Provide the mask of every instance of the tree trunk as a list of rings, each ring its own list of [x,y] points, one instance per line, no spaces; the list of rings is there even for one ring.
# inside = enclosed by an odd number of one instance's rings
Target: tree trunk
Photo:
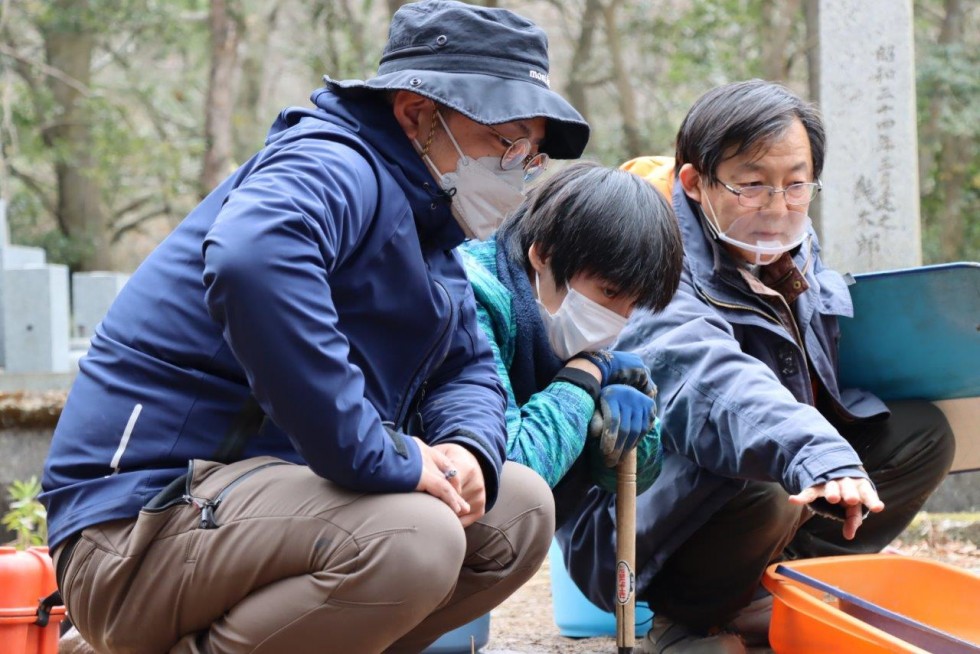
[[[54,162],[57,182],[57,219],[60,227],[80,250],[72,266],[79,270],[112,270],[112,263],[107,231],[107,214],[95,162],[91,110],[80,89],[89,87],[96,38],[85,20],[71,20],[72,13],[71,0],[57,0],[54,11],[59,18],[40,27],[44,40],[47,65],[60,71],[76,83],[68,84],[54,75],[46,78],[56,106],[56,116],[43,135],[59,155]]]
[[[608,4],[603,7],[603,16],[607,43],[613,69],[613,77],[617,94],[617,101],[622,119],[625,150],[628,158],[633,158],[644,154],[644,147],[640,132],[633,86],[634,82],[624,62],[619,31],[617,28],[616,11],[620,0],[609,0]]]
[[[579,36],[575,43],[566,90],[566,94],[570,103],[580,112],[587,122],[589,122],[588,99],[586,94],[587,82],[585,72],[587,64],[591,61],[594,38],[594,31],[602,8],[599,0],[586,0],[584,11],[581,19]]]
[[[206,146],[199,186],[200,197],[204,197],[229,174],[233,166],[232,114],[234,106],[234,76],[238,62],[238,49],[240,29],[238,22],[240,14],[234,0],[211,0],[209,11],[210,49],[210,73],[205,109],[205,138]]]
[[[934,93],[929,101],[925,119],[920,122],[918,138],[919,148],[919,168],[920,188],[929,188],[928,180],[932,176],[936,154],[939,150],[939,124],[943,106],[948,100],[947,94],[941,93]],[[947,46],[955,42],[963,40],[963,31],[964,21],[963,8],[961,0],[945,0],[945,11],[938,38],[938,45]]]
[[[365,40],[365,23],[364,18],[369,12],[367,4],[371,0],[364,0],[355,12],[350,5],[352,0],[338,0],[345,22],[346,31],[353,54],[352,58],[355,63],[355,69],[351,72],[360,79],[365,79],[374,73],[374,62],[368,62],[367,46]]]
[[[804,15],[805,21],[807,74],[808,82],[809,98],[811,102],[820,103],[820,50],[819,27],[819,8],[820,0],[805,0],[805,8]]]
[[[788,79],[793,57],[789,49],[795,27],[801,15],[801,0],[784,0],[777,3],[764,2],[762,6],[763,18],[763,33],[761,34],[763,75],[767,80],[784,82]]]
[[[975,146],[972,142],[957,135],[948,134],[943,137],[939,156],[943,162],[943,169],[940,173],[938,182],[941,189],[943,201],[943,211],[938,217],[940,225],[941,251],[944,263],[961,260],[965,239],[965,228],[963,210],[965,195],[964,191],[968,184],[969,164],[976,154],[972,151]]]
[[[232,155],[236,161],[244,161],[261,147],[272,117],[266,114],[270,80],[280,72],[281,62],[274,62],[270,69],[270,43],[273,33],[277,30],[280,16],[281,3],[277,1],[264,7],[262,13],[253,13],[241,21],[242,31],[241,80],[234,111],[234,123],[237,127],[233,134],[234,142]]]
[[[412,1],[413,0],[386,0],[388,9],[390,15],[392,15],[402,6]]]
[[[962,214],[965,197],[964,190],[969,184],[969,163],[975,155],[973,151],[974,143],[954,134],[944,134],[941,125],[941,117],[950,99],[949,88],[943,88],[938,92],[932,93],[918,135],[920,188],[928,189],[935,183],[934,193],[942,200],[942,208],[931,218],[938,223],[942,261],[955,261],[961,257],[965,233],[965,218]],[[964,9],[962,0],[945,0],[944,14],[938,37],[938,46],[946,46],[964,41]]]

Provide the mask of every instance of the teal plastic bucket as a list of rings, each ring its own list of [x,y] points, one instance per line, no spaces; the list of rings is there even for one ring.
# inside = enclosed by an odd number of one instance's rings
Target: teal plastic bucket
[[[549,560],[555,622],[562,636],[578,638],[587,637],[608,636],[615,637],[617,633],[615,615],[600,608],[591,602],[578,588],[569,576],[564,564],[561,551],[556,541],[553,541],[549,553]],[[645,635],[651,626],[653,614],[645,602],[637,602],[635,613],[635,626],[637,638]]]
[[[489,639],[490,614],[488,613],[472,621],[443,635],[425,650],[422,654],[470,654],[472,650],[471,645],[471,637],[473,646],[478,651],[488,643]]]

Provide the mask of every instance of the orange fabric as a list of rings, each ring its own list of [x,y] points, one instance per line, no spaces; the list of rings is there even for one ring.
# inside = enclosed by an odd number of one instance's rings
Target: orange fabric
[[[670,156],[642,156],[623,163],[620,168],[643,178],[655,187],[669,202],[672,196],[672,188],[674,180],[674,158]]]

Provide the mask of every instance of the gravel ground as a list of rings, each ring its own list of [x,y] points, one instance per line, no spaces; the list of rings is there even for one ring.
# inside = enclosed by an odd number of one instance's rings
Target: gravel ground
[[[547,559],[536,575],[510,598],[491,613],[489,642],[482,652],[486,654],[613,654],[617,651],[615,638],[598,638],[572,639],[561,636],[554,621],[549,566]],[[921,513],[914,525],[888,548],[889,552],[937,560],[980,573],[980,516],[969,515],[954,519],[932,517]]]

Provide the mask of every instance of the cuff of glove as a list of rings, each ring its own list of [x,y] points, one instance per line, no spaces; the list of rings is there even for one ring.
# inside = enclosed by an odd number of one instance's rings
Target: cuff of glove
[[[576,386],[588,393],[594,402],[598,401],[600,390],[600,385],[593,375],[583,370],[569,367],[563,367],[556,375],[553,380],[566,382]]]

